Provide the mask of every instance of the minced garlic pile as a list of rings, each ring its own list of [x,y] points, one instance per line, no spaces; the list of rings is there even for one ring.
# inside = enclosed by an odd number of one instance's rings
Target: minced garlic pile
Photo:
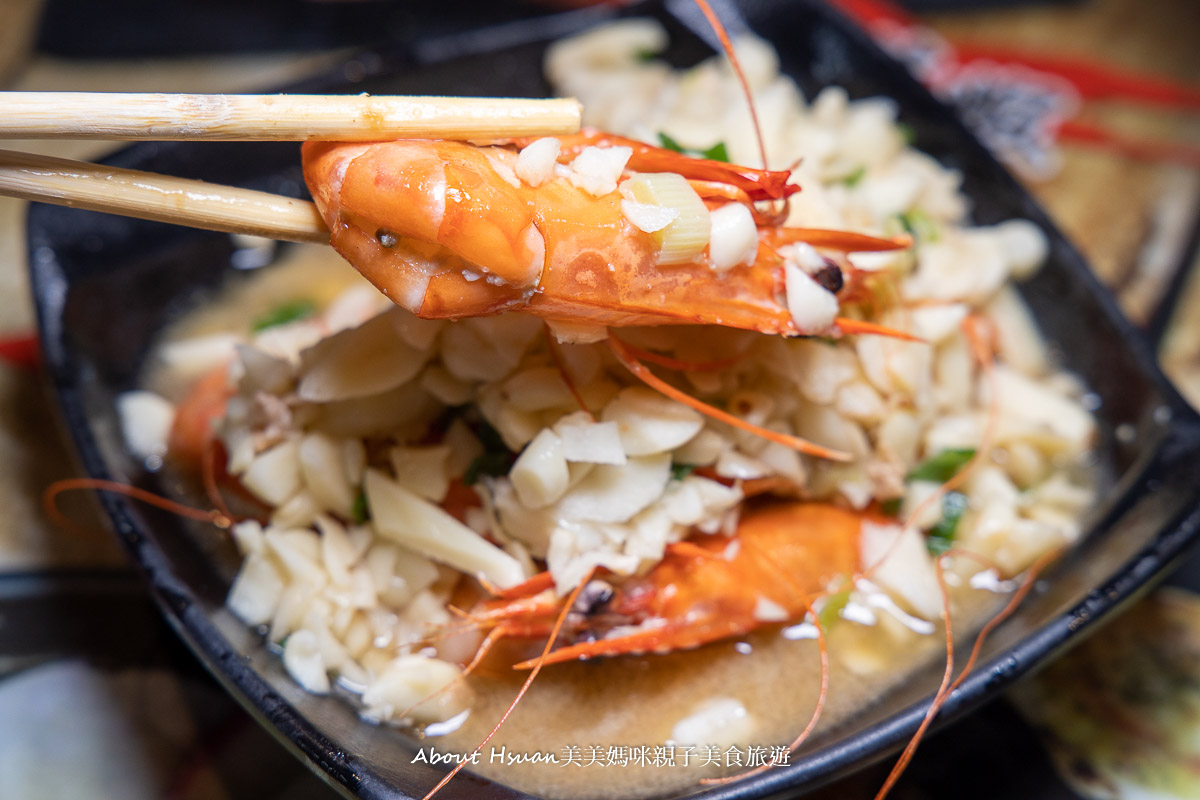
[[[369,718],[426,723],[453,718],[471,702],[465,683],[409,711],[437,688],[452,683],[479,640],[469,636],[430,645],[429,635],[453,619],[446,607],[462,573],[504,589],[546,567],[563,594],[599,565],[620,577],[653,568],[669,544],[690,536],[733,533],[746,481],[770,479],[783,494],[854,506],[891,505],[897,523],[864,526],[862,562],[885,561],[858,593],[888,598],[846,607],[893,608],[917,629],[940,613],[929,538],[949,518],[954,546],[976,551],[1009,576],[1079,534],[1078,516],[1093,495],[1074,475],[1095,434],[1075,380],[1052,369],[1030,314],[1008,280],[1034,270],[1046,251],[1039,230],[1022,221],[969,229],[956,174],[906,146],[889,101],[851,102],[836,88],[806,102],[761,41],[739,46],[778,169],[800,160],[789,224],[888,235],[908,229],[917,241],[912,251],[850,256],[857,268],[877,272],[895,300],[876,322],[917,333],[925,343],[870,336],[784,339],[742,331],[669,327],[620,331],[621,340],[683,362],[727,362],[723,370],[654,370],[698,399],[772,431],[798,436],[852,454],[851,463],[821,461],[707,417],[640,384],[601,343],[551,343],[540,320],[516,314],[454,322],[421,320],[359,284],[305,319],[171,345],[162,355],[169,368],[193,373],[227,359],[234,395],[218,432],[229,454],[228,472],[270,510],[266,524],[242,522],[233,531],[245,559],[228,601],[234,613],[282,645],[285,667],[308,691],[327,692],[333,680],[360,694]],[[662,47],[664,34],[652,25],[632,21],[553,48],[547,69],[562,91],[581,97],[594,125],[653,142],[659,132],[698,150],[724,142],[733,161],[755,162],[756,152],[736,80],[720,59],[681,73],[636,54]],[[143,455],[160,452],[172,411],[163,399],[137,392],[123,399],[129,444]],[[939,466],[979,447],[993,408],[992,448],[958,492],[954,504],[922,502],[944,482]],[[645,230],[665,227],[661,185],[623,187],[626,215]],[[995,330],[999,359],[988,382],[960,329],[968,314],[981,315]],[[714,267],[746,259],[741,220],[717,220],[710,221]],[[518,154],[517,178],[534,185],[555,169],[556,148],[537,141]],[[800,245],[786,255],[809,275],[812,249]],[[797,320],[815,306],[795,288]],[[983,571],[978,563],[954,562],[964,579]],[[920,508],[911,528],[899,523]]]

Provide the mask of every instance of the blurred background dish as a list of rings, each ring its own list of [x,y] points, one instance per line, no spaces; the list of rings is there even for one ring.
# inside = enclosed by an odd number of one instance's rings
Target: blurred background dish
[[[34,46],[39,23],[41,18],[42,0],[9,0],[0,11],[0,84],[6,83],[9,79],[26,65]]]

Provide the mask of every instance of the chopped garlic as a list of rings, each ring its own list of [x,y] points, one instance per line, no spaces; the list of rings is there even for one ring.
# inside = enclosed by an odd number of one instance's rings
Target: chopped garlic
[[[688,716],[678,721],[672,729],[671,740],[674,744],[689,745],[709,745],[730,746],[751,740],[755,729],[754,720],[741,702],[731,697],[715,697],[696,705]]]
[[[175,407],[163,397],[148,391],[128,391],[118,397],[116,406],[126,445],[135,456],[145,459],[151,456],[161,456],[167,453],[167,442],[175,416]]]
[[[709,466],[716,462],[724,451],[731,445],[728,441],[715,431],[709,428],[705,428],[674,452],[674,459],[677,463],[698,466]]]
[[[330,686],[325,663],[321,655],[316,634],[306,629],[301,629],[290,634],[284,647],[283,662],[290,676],[306,691],[316,694],[325,694],[329,692]]]
[[[621,437],[618,424],[612,421],[596,422],[585,412],[577,412],[563,418],[554,426],[554,430],[561,439],[564,457],[566,461],[613,465],[622,465],[626,463],[626,453],[622,446]]]
[[[818,334],[830,330],[838,313],[839,307],[837,296],[822,287],[800,267],[789,261],[785,265],[786,295],[788,310],[797,329],[803,334]]]
[[[262,524],[256,520],[247,519],[233,525],[230,529],[230,533],[242,554],[258,554],[262,552],[264,544]]]
[[[302,353],[302,376],[297,391],[300,397],[311,402],[326,402],[371,396],[405,384],[421,370],[428,358],[428,353],[408,345],[400,336],[399,324],[405,311],[398,309],[380,315],[356,328],[349,329],[324,339]]]
[[[275,613],[284,589],[284,579],[280,572],[269,558],[252,553],[243,563],[227,598],[226,602],[232,612],[247,625],[261,625],[270,622]]]
[[[765,477],[769,471],[768,467],[757,459],[731,449],[722,452],[715,465],[716,473],[722,477],[738,480],[748,480]]]
[[[605,408],[602,414],[602,421],[615,424],[624,453],[631,456],[646,455],[669,451],[682,446],[694,437],[704,425],[704,416],[683,404],[665,397],[659,393],[643,387],[631,387],[621,391]]]
[[[446,465],[450,455],[450,447],[443,444],[427,446],[400,446],[392,448],[390,457],[396,482],[420,496],[435,503],[440,503],[445,499],[450,483],[450,475]]]
[[[558,158],[561,146],[558,139],[551,137],[546,137],[535,140],[521,150],[516,161],[515,172],[522,181],[534,187],[540,186],[554,177],[554,168]]]
[[[1089,445],[1095,434],[1095,423],[1091,415],[1080,407],[1077,402],[1022,374],[1010,366],[999,364],[994,368],[993,375],[1002,422],[997,433],[997,442],[1023,436],[1030,437],[1043,446],[1052,447],[1056,439],[1072,453],[1082,453]]]
[[[449,406],[464,405],[474,398],[475,392],[475,385],[468,381],[459,379],[443,366],[439,364],[431,364],[422,373],[419,379],[420,387],[436,398],[440,402]]]
[[[249,395],[258,392],[265,392],[282,395],[288,391],[294,381],[294,364],[279,358],[251,345],[237,345],[236,350],[236,358],[231,369],[231,376],[236,382],[240,393]]]
[[[786,621],[790,615],[784,607],[772,600],[761,595],[757,597],[753,615],[756,620],[764,623],[781,622]]]
[[[621,199],[621,205],[622,213],[634,226],[646,233],[654,233],[660,231],[678,218],[680,213],[678,209],[646,203],[642,203],[627,199]]]
[[[301,490],[292,496],[290,500],[275,509],[272,513],[270,519],[270,525],[278,527],[305,527],[312,524],[317,515],[322,511],[311,493]]]
[[[1026,375],[1035,378],[1042,376],[1049,370],[1046,344],[1030,311],[1015,288],[1010,285],[1000,288],[986,308],[989,319],[995,324],[999,354],[1003,360]]]
[[[483,445],[461,418],[456,418],[450,425],[445,434],[444,444],[450,448],[450,454],[446,462],[446,470],[450,475],[461,476],[473,461],[484,453]]]
[[[605,340],[609,334],[606,326],[582,322],[547,319],[546,323],[559,343],[568,344],[589,344]]]
[[[1021,279],[1028,277],[1038,269],[1048,256],[1049,246],[1045,233],[1035,224],[1025,219],[1014,219],[997,224],[994,229],[998,235],[1000,246],[1008,262],[1010,272],[1014,278]]]
[[[504,382],[503,393],[511,404],[522,411],[539,411],[559,407],[568,407],[574,404],[573,398],[558,369],[550,366],[521,370]]]
[[[781,255],[793,262],[811,276],[826,267],[826,259],[820,255],[814,247],[804,242],[799,242],[781,249]]]
[[[408,655],[393,660],[363,694],[362,699],[368,716],[383,720],[393,719],[411,707],[408,718],[419,724],[450,719],[466,709],[470,695],[466,683],[458,680],[462,672],[457,666],[441,660],[417,655]]]
[[[753,264],[758,248],[758,231],[750,210],[740,203],[730,203],[710,212],[710,235],[709,248],[710,262],[713,269],[722,272],[740,264]]]
[[[210,335],[184,339],[164,344],[158,351],[158,356],[171,372],[172,376],[181,381],[189,380],[232,361],[236,354],[236,347],[243,341],[243,337],[232,333],[217,333]]]
[[[543,429],[525,448],[510,471],[510,478],[522,504],[532,509],[542,508],[558,500],[567,489],[569,481],[568,467],[561,438],[551,430]]]
[[[633,457],[623,466],[604,464],[597,465],[559,501],[558,509],[563,517],[588,521],[617,523],[626,522],[660,497],[670,478],[670,454],[663,453],[656,455]]]
[[[886,589],[926,620],[936,619],[941,612],[942,602],[932,558],[926,548],[923,537],[916,528],[877,524],[865,519],[862,524],[860,544],[862,565],[872,576],[875,583]]]
[[[327,574],[323,566],[323,559],[319,537],[315,531],[306,528],[286,529],[271,526],[266,530],[264,535],[267,551],[278,559],[288,574],[297,581],[313,586],[320,586],[326,582]]]
[[[595,196],[600,197],[616,191],[618,182],[632,154],[632,148],[623,146],[602,147],[588,146],[583,149],[570,165],[572,172],[569,179],[574,185]]]
[[[914,331],[919,336],[932,344],[937,344],[958,332],[960,325],[970,310],[964,303],[949,303],[944,305],[931,305],[914,309],[910,312]]]
[[[399,485],[376,470],[368,470],[365,479],[365,488],[372,515],[372,525],[378,535],[471,575],[480,574],[498,587],[507,588],[521,582],[525,577],[524,571],[517,560],[483,538],[440,508]]]
[[[256,456],[241,477],[242,484],[259,499],[272,506],[280,506],[290,499],[301,487],[301,474],[298,441],[289,439]]]
[[[344,451],[340,441],[321,433],[314,432],[306,435],[300,441],[298,452],[303,479],[309,493],[321,508],[346,518],[350,517],[355,495],[344,466]]]
[[[461,320],[447,328],[441,339],[441,354],[444,366],[456,377],[465,380],[496,380],[505,376],[517,365],[528,346],[542,331],[542,323],[537,317],[515,314]]]

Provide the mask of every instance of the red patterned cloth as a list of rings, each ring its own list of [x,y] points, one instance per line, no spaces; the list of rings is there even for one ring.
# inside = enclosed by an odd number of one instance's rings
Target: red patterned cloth
[[[1131,158],[1173,162],[1200,168],[1200,148],[1190,144],[1136,139],[1098,126],[1084,124],[1076,118],[1085,101],[1104,99],[1200,111],[1200,90],[1153,76],[1125,73],[1102,64],[1007,51],[1001,48],[951,43],[888,0],[830,0],[836,6],[868,30],[881,46],[903,63],[939,97],[957,108],[964,121],[994,153],[1020,174],[1033,180],[1054,176],[1059,164],[1058,141],[1067,141],[1108,149]]]

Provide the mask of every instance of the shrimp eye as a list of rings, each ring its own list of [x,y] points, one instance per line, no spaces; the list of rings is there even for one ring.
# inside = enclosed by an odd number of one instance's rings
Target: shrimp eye
[[[592,580],[584,587],[576,601],[574,610],[586,616],[596,613],[614,597],[614,588],[605,581]]]
[[[821,286],[833,294],[837,294],[844,287],[844,279],[842,271],[836,263],[830,259],[825,258],[823,266],[812,275],[813,279]]]
[[[383,248],[392,248],[396,246],[398,242],[398,237],[393,233],[385,229],[381,228],[376,232],[375,237]]]

